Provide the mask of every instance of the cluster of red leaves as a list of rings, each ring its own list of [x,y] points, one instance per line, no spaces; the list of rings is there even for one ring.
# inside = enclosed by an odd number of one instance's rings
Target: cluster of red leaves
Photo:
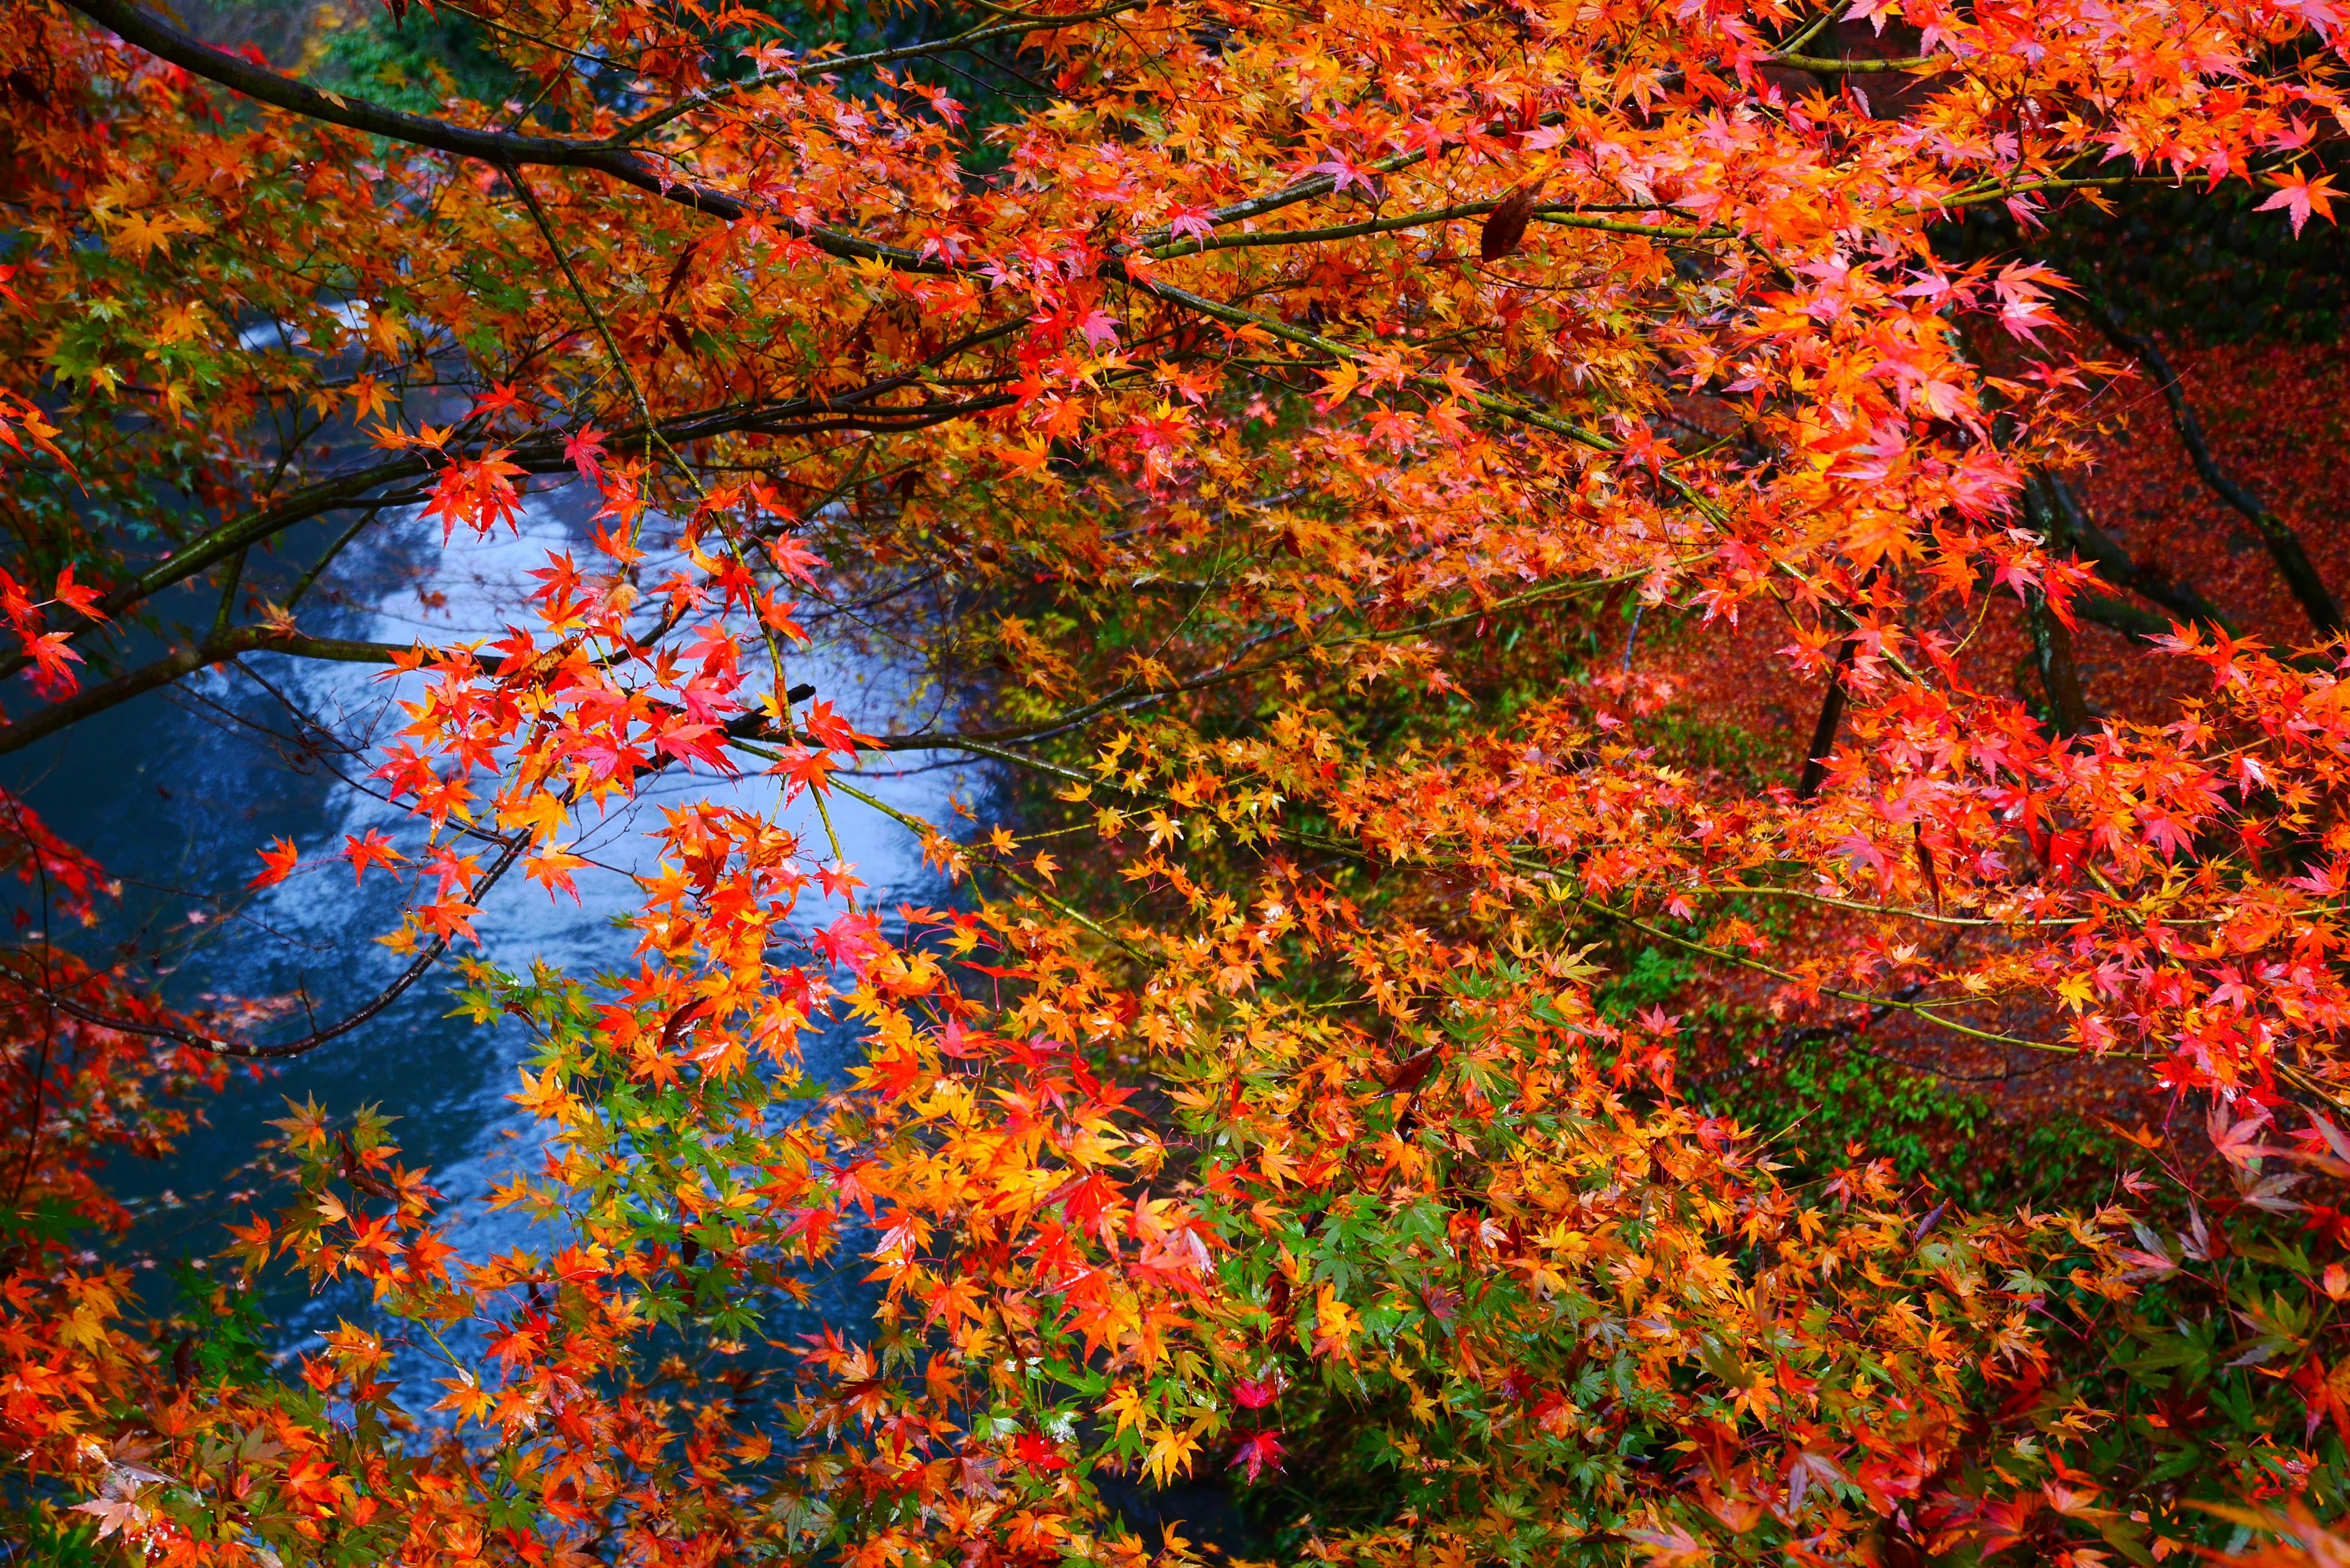
[[[0,961],[6,977],[0,1023],[0,1438],[26,1477],[65,1476],[79,1485],[103,1472],[123,1411],[168,1398],[169,1369],[137,1329],[132,1272],[93,1248],[130,1219],[105,1181],[107,1163],[125,1155],[161,1157],[188,1125],[187,1097],[222,1084],[224,1065],[218,1058],[141,1035],[135,1027],[186,1024],[131,986],[76,961],[34,932],[31,944],[12,946]],[[0,793],[0,815],[8,826],[1,865],[29,894],[17,923],[86,924],[111,889],[101,869],[58,839],[22,801]],[[93,1026],[89,1016],[116,1018],[132,1028]]]
[[[97,605],[98,590],[75,582],[70,565],[57,576],[51,597],[36,603],[23,585],[0,569],[0,614],[5,614],[24,657],[32,662],[34,689],[46,700],[70,697],[80,685],[70,666],[81,661],[81,655],[69,646],[70,630],[49,630],[44,611],[53,606],[68,607],[86,621],[101,621],[106,618]]]

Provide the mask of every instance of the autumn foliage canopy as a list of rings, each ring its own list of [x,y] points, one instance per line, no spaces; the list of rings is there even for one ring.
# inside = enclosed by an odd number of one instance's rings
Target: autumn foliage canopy
[[[2043,228],[2156,186],[2247,208],[2283,243],[2331,234],[2346,34],[2332,0],[1112,0],[723,6],[694,0],[392,0],[380,32],[463,21],[513,96],[327,77],[126,0],[0,5],[0,581],[8,753],[217,667],[378,664],[405,722],[359,771],[410,813],[403,833],[253,844],[252,885],[399,883],[403,971],[527,1046],[515,1097],[544,1136],[494,1204],[535,1220],[532,1246],[477,1253],[378,1115],[297,1103],[279,1125],[283,1175],[178,1287],[120,1265],[112,1169],[169,1150],[228,1074],[363,1044],[369,1018],[309,1015],[214,976],[201,1003],[76,933],[113,898],[110,872],[0,795],[0,853],[41,910],[0,952],[0,1530],[60,1559],[190,1563],[1136,1564],[1204,1552],[1175,1499],[1230,1486],[1263,1555],[1389,1568],[1569,1561],[2149,1563],[2205,1550],[2329,1562],[2350,1476],[2350,662],[2328,555],[2218,454],[2157,337],[2031,249]],[[1960,1189],[1823,1126],[1767,1127],[1724,1084],[1825,1052],[1963,1079],[1993,1060],[2048,1072],[2107,1140],[2062,1190]],[[541,496],[582,522],[516,582],[502,634],[398,646],[321,635],[312,585],[368,529],[509,538]],[[494,967],[476,949],[493,884],[578,894],[588,824],[684,779],[658,813],[619,974]],[[2230,507],[2287,620],[2205,597],[2183,553],[2095,514],[2103,457],[2120,422]],[[897,723],[825,689],[810,644],[853,624],[951,697]],[[842,863],[834,821],[889,815],[941,875],[935,907],[883,904]],[[979,758],[995,794],[925,822],[873,794],[872,770]],[[248,1323],[265,1281],[364,1282],[366,1311],[307,1338]],[[859,1306],[808,1333],[801,1302],[844,1275]],[[852,1066],[810,1071],[808,1044],[846,1033]]]

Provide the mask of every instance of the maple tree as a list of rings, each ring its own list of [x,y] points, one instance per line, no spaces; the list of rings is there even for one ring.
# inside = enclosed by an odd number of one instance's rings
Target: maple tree
[[[2281,1531],[2276,1560],[2329,1560],[2350,1454],[2343,888],[2350,877],[2338,564],[2206,431],[2178,349],[2029,254],[1956,244],[1978,208],[2031,230],[2143,185],[2239,194],[2287,237],[2329,224],[2343,104],[2338,12],[2325,0],[1517,5],[1116,0],[862,9],[538,0],[388,6],[386,27],[462,15],[514,97],[307,77],[127,0],[14,0],[0,11],[0,413],[10,753],[210,667],[249,658],[380,665],[406,719],[372,777],[412,818],[331,845],[259,844],[255,889],[315,872],[402,886],[396,984],[347,1017],[293,1019],[265,998],[180,1009],[73,944],[108,876],[7,796],[0,849],[44,913],[0,959],[11,1180],[0,1285],[1,1501],[20,1540],[182,1563],[1137,1562],[1193,1549],[1131,1528],[1108,1495],[1206,1473],[1283,1497],[1262,1515],[1285,1555],[1378,1564],[1541,1559],[2156,1562]],[[280,1122],[286,1198],[244,1218],[172,1314],[77,1231],[124,1224],[103,1161],[164,1149],[228,1066],[331,1049],[443,966],[473,1014],[533,1042],[514,1100],[546,1127],[544,1159],[495,1197],[551,1241],[482,1256],[374,1112],[305,1102]],[[2024,1204],[1928,1179],[1862,1138],[1801,1147],[1730,1078],[1856,1043],[1936,1073],[2042,1057],[2106,1107],[2119,1161]],[[581,538],[530,572],[500,637],[404,647],[318,635],[306,598],[353,540],[411,518],[442,542],[514,533],[537,496],[581,498]],[[772,811],[713,792],[664,806],[635,903],[633,977],[502,971],[473,953],[485,894],[518,867],[554,898],[577,895],[583,826],[662,778],[775,777]],[[2185,551],[2116,522],[2118,422],[2240,522],[2262,566],[2258,621]],[[816,624],[864,627],[962,695],[945,718],[871,734],[804,674]],[[1006,779],[1003,821],[917,821],[858,784],[858,761],[897,753],[985,758]],[[945,908],[876,909],[828,833],[848,811],[893,816],[958,891]],[[363,1281],[370,1308],[280,1365],[240,1280]],[[785,1334],[820,1273],[847,1266],[871,1287],[870,1316]],[[861,1042],[844,1082],[812,1076],[802,1044],[839,1024]],[[783,826],[812,796],[826,838]]]

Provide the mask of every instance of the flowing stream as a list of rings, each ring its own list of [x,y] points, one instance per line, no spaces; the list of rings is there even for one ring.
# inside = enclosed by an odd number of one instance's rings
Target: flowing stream
[[[152,972],[170,1000],[306,994],[318,1020],[338,1019],[379,992],[405,962],[374,940],[397,926],[401,895],[380,871],[355,891],[344,837],[379,827],[412,853],[422,832],[366,777],[403,720],[396,702],[421,684],[372,666],[314,663],[262,653],[137,699],[5,760],[0,774],[61,833],[124,880],[120,899],[96,929],[59,931],[60,941],[102,963],[108,948],[154,955]],[[313,1096],[338,1115],[372,1104],[393,1117],[405,1165],[429,1167],[458,1220],[452,1235],[471,1257],[521,1241],[522,1222],[489,1214],[481,1199],[504,1173],[536,1163],[539,1130],[508,1098],[530,1041],[516,1023],[479,1026],[449,1014],[455,971],[445,963],[355,1032],[203,1102],[206,1118],[168,1162],[122,1161],[115,1185],[148,1215],[131,1239],[146,1267],[216,1249],[219,1221],[245,1210],[244,1170],[268,1140],[286,1097]],[[584,521],[559,493],[528,503],[518,533],[441,544],[437,524],[388,514],[341,556],[299,611],[307,632],[398,643],[497,636],[520,616],[515,586],[555,548],[590,561]],[[702,796],[772,811],[781,782],[754,774],[731,782],[674,765],[608,818],[578,820],[577,852],[598,865],[577,874],[579,903],[513,875],[487,895],[476,921],[485,957],[513,971],[541,958],[577,979],[634,970],[635,935],[619,923],[637,906],[629,873],[650,867],[659,805]],[[908,830],[862,805],[837,796],[831,818],[870,909],[946,898]],[[863,731],[894,728],[913,689],[904,670],[820,635],[789,667]],[[944,820],[948,799],[986,790],[983,772],[920,754],[881,757],[860,786],[910,813]],[[260,866],[255,850],[282,835],[301,849],[301,870],[256,896],[243,890]],[[247,576],[276,597],[331,534],[324,527]],[[267,1305],[291,1331],[330,1326],[341,1292],[307,1303],[289,1293]],[[823,826],[804,796],[785,818],[813,858],[830,857]],[[795,914],[809,925],[827,922],[842,907],[810,887]],[[810,1044],[811,1070],[837,1070],[846,1044],[838,1033]],[[310,721],[355,745],[348,755],[300,744]],[[163,612],[202,625],[213,607],[189,593]],[[282,1038],[306,1027],[299,1009],[260,1033]]]

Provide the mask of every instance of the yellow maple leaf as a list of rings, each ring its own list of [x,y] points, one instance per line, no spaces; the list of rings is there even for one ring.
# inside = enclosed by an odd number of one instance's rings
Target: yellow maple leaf
[[[1198,1451],[1199,1442],[1189,1431],[1170,1429],[1150,1445],[1145,1459],[1146,1476],[1159,1485],[1170,1484],[1175,1479],[1190,1472],[1191,1457]]]

